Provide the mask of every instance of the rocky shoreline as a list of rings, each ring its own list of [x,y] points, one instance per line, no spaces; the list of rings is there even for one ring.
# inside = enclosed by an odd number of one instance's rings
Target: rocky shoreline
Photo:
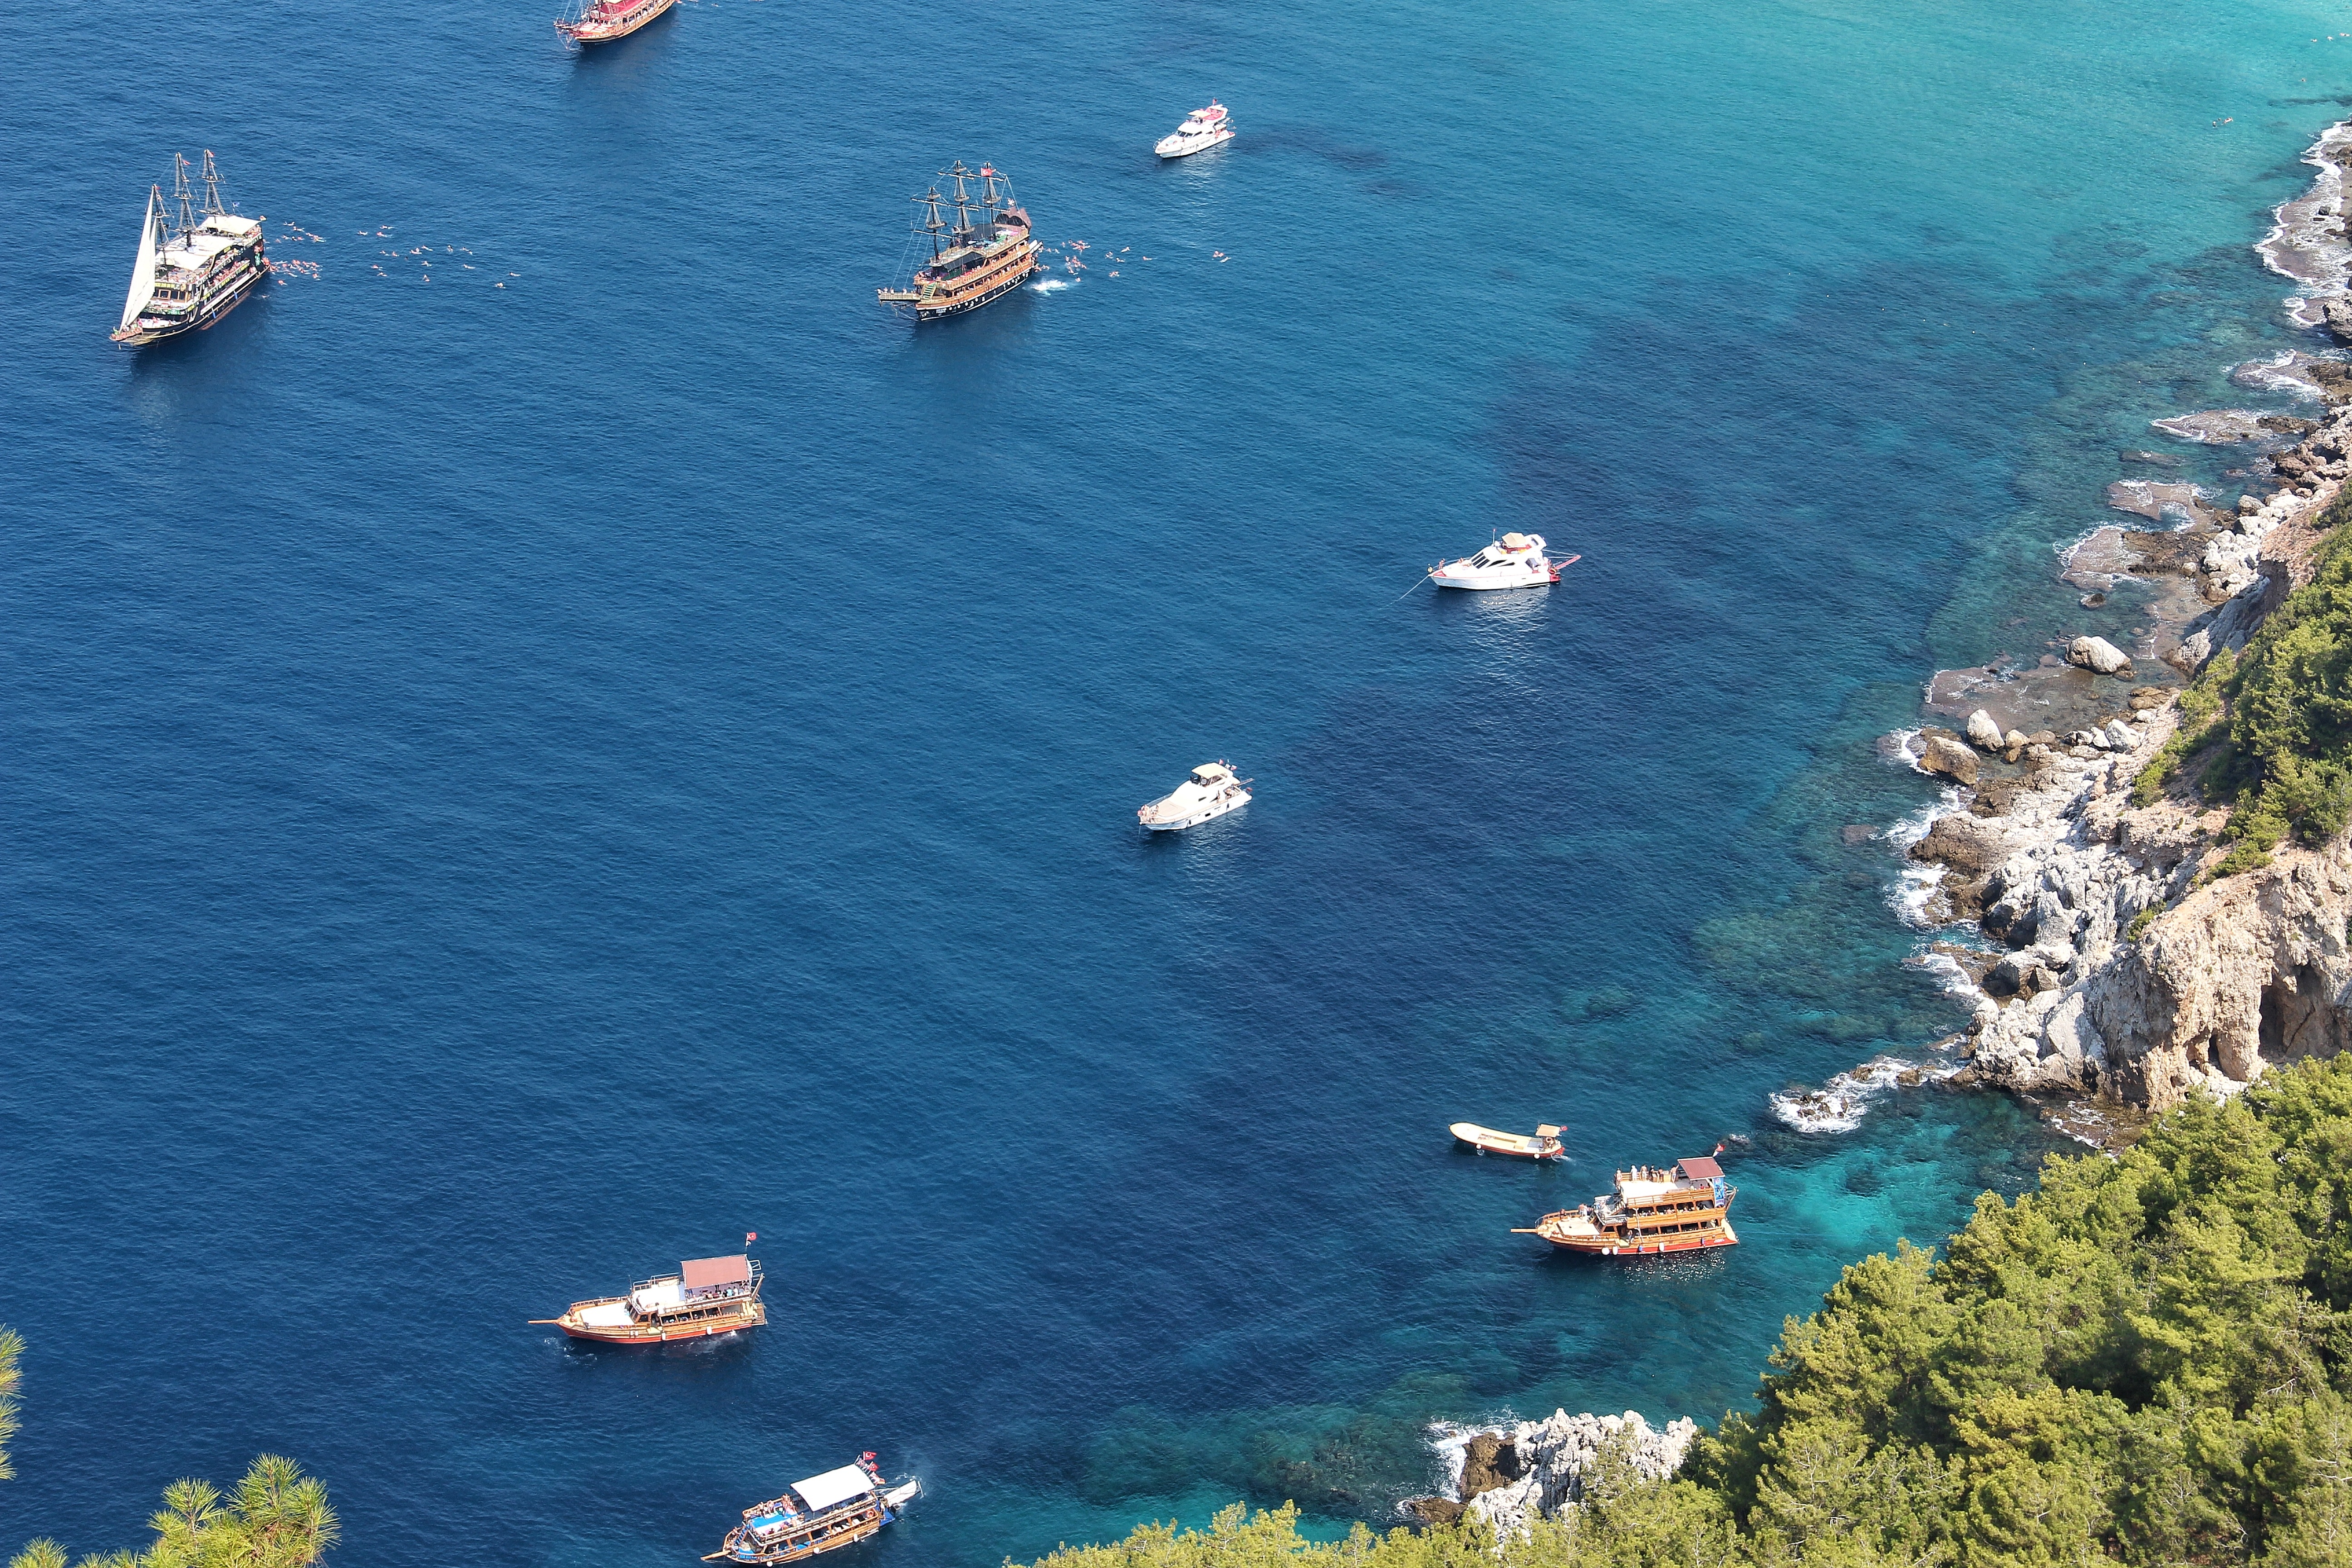
[[[2315,418],[2263,409],[2207,409],[2151,421],[2164,437],[2237,448],[2249,489],[2226,505],[2194,485],[2129,477],[2108,485],[2107,502],[2161,529],[2102,528],[2065,554],[2063,575],[2092,609],[2126,579],[2147,584],[2150,598],[2127,649],[2092,637],[2073,637],[2032,665],[1940,671],[1928,685],[1924,727],[1894,741],[1900,756],[1954,787],[1905,850],[1922,889],[1921,923],[1974,922],[1982,939],[1935,944],[1974,991],[1974,1015],[1948,1081],[2025,1094],[2067,1133],[2108,1147],[2130,1140],[2142,1115],[2177,1104],[2195,1088],[2231,1095],[2273,1065],[2352,1044],[2352,848],[2280,847],[2269,866],[2214,879],[2229,812],[2181,786],[2136,805],[2133,783],[2181,722],[2179,689],[2221,651],[2241,649],[2263,619],[2306,579],[2318,521],[2352,472],[2352,364],[2315,346],[2236,367],[2234,384],[2316,404]],[[2299,286],[2286,304],[2290,320],[2352,345],[2351,120],[2325,132],[2305,158],[2322,170],[2310,193],[2283,205],[2259,253]],[[2137,467],[2179,462],[2159,451],[2120,454]]]
[[[1648,1480],[1665,1479],[1677,1470],[1697,1434],[1696,1423],[1686,1416],[1654,1429],[1640,1414],[1569,1415],[1563,1409],[1545,1421],[1473,1429],[1443,1429],[1433,1447],[1446,1464],[1450,1479],[1443,1494],[1409,1500],[1399,1507],[1402,1516],[1425,1523],[1452,1524],[1466,1517],[1486,1522],[1500,1538],[1522,1532],[1535,1518],[1550,1518],[1584,1501],[1589,1488],[1612,1458],[1621,1460],[1631,1476]]]

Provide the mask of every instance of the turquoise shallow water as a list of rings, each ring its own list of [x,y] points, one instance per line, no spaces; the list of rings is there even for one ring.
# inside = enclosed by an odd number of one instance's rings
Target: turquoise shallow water
[[[1851,1134],[1797,1136],[1766,1097],[1958,1026],[1887,906],[1888,848],[1845,839],[1929,798],[1872,754],[1933,668],[2102,624],[2050,581],[2052,547],[2103,520],[2098,492],[2153,416],[2231,401],[2224,367],[2288,340],[2248,248],[2352,82],[2345,6],[906,6],[699,0],[609,53],[571,60],[530,10],[186,7],[167,68],[120,47],[148,18],[109,2],[30,17],[0,123],[20,157],[0,213],[19,245],[0,314],[12,483],[0,491],[1,1029],[0,1317],[28,1335],[28,1413],[0,1536],[127,1545],[162,1483],[282,1448],[329,1479],[354,1563],[682,1563],[779,1485],[874,1447],[931,1494],[866,1558],[988,1563],[1241,1496],[1371,1518],[1427,1481],[1424,1421],[1554,1406],[1713,1415],[1745,1396],[1777,1331],[1860,1253],[1948,1230],[1978,1191],[2025,1184],[2047,1143],[2009,1103],[1927,1093],[1887,1100]],[[133,358],[108,346],[142,192],[173,151],[209,147],[284,254],[320,263],[198,340]],[[954,155],[1007,166],[1047,239],[1094,247],[1084,281],[918,335],[871,305],[903,247],[903,196]],[[1601,1272],[1507,1234],[1631,1160],[1695,1153],[1737,1132],[1741,1248],[1689,1264]],[[523,1321],[758,1229],[775,1319],[754,1341],[647,1357],[572,1353]],[[1421,563],[1517,526],[1585,555],[1547,595],[1400,599]],[[1137,841],[1128,813],[1212,754],[1260,781],[1249,810],[1176,843]],[[1514,1170],[1454,1152],[1444,1125],[1567,1121],[1566,1170]],[[1213,92],[1244,132],[1223,153],[1162,169],[1148,144]]]

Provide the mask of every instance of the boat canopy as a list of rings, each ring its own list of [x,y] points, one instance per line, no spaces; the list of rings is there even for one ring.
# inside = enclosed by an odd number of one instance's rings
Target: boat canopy
[[[1679,1168],[1685,1177],[1693,1180],[1720,1180],[1724,1174],[1719,1164],[1713,1157],[1692,1157],[1679,1161]]]
[[[1530,542],[1527,536],[1518,532],[1507,532],[1502,536],[1501,542],[1506,549],[1516,552],[1528,548]]]
[[[751,1277],[748,1255],[734,1256],[687,1260],[681,1264],[682,1287],[689,1290],[715,1287],[748,1283]]]
[[[840,1503],[869,1493],[875,1485],[874,1477],[860,1466],[852,1464],[793,1483],[792,1489],[812,1512],[820,1511]]]

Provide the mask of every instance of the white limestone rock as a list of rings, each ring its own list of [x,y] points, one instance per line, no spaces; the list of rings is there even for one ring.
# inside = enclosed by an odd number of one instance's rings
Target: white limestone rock
[[[2104,638],[2086,636],[2074,639],[2066,657],[2069,662],[2102,674],[2113,675],[2130,670],[2130,658]]]
[[[1502,1539],[1526,1531],[1533,1518],[1551,1518],[1583,1500],[1586,1482],[1611,1450],[1622,1451],[1635,1475],[1645,1480],[1663,1480],[1677,1471],[1697,1434],[1696,1422],[1687,1417],[1669,1421],[1663,1429],[1652,1427],[1639,1413],[1629,1411],[1621,1415],[1568,1414],[1563,1410],[1545,1421],[1490,1430],[1516,1451],[1517,1479],[1468,1499],[1465,1515],[1486,1519]],[[1439,1446],[1465,1446],[1479,1434],[1464,1432]]]

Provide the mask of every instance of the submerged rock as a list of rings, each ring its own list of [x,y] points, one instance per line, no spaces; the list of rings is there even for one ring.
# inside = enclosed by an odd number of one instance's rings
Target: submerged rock
[[[2150,421],[2152,427],[2178,438],[2210,445],[2225,445],[2263,439],[2274,432],[2264,423],[2266,416],[2255,410],[2208,410]]]
[[[2110,508],[2134,513],[2155,521],[2194,521],[2202,492],[2195,484],[2135,479],[2116,481],[2107,486],[2106,501]]]

